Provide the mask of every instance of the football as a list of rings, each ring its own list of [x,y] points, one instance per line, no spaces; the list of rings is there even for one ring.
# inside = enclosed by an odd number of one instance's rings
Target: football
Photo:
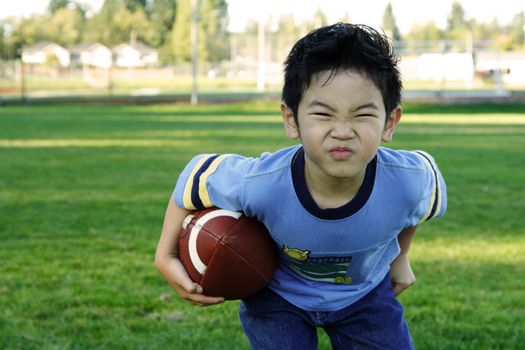
[[[202,286],[205,295],[223,297],[227,300],[242,299],[254,294],[266,286],[270,281],[277,264],[277,249],[265,226],[257,220],[246,216],[242,213],[216,208],[212,208],[193,212],[184,220],[179,240],[179,258],[192,280]]]

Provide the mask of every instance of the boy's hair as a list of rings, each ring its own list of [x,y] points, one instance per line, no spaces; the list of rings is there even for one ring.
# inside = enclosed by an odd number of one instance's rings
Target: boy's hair
[[[298,107],[303,94],[316,74],[325,71],[330,71],[330,77],[342,70],[354,70],[371,80],[381,93],[388,119],[391,112],[400,104],[402,84],[397,66],[398,59],[395,55],[388,38],[369,26],[340,23],[324,27],[311,32],[297,42],[291,50],[285,62],[284,71],[284,84],[282,94],[282,100],[291,110],[297,123]]]

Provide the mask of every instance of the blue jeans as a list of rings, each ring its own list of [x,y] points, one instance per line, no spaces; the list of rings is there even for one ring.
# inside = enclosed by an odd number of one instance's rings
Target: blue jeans
[[[316,327],[322,327],[329,337],[333,349],[361,349],[400,350],[413,349],[413,343],[403,313],[403,308],[396,298],[390,286],[390,275],[388,274],[382,282],[368,294],[357,302],[343,309],[331,312],[311,312],[300,309],[291,304],[271,290],[267,288],[255,295],[242,301],[239,311],[240,320],[244,331],[249,339],[252,349],[260,350],[264,349],[275,350],[287,349],[298,350],[317,349],[318,341]]]

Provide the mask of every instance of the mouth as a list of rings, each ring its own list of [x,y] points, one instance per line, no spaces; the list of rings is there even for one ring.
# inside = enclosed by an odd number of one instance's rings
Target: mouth
[[[329,154],[336,160],[345,160],[350,158],[354,153],[351,149],[344,147],[335,147],[329,150]]]

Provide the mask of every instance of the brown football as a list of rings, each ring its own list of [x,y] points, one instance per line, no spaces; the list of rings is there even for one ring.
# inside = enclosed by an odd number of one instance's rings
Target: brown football
[[[257,220],[246,216],[242,213],[215,208],[192,212],[184,221],[179,240],[179,257],[192,280],[202,286],[205,295],[223,297],[228,300],[242,299],[256,293],[267,285],[270,281],[277,264],[277,249],[265,226]]]

